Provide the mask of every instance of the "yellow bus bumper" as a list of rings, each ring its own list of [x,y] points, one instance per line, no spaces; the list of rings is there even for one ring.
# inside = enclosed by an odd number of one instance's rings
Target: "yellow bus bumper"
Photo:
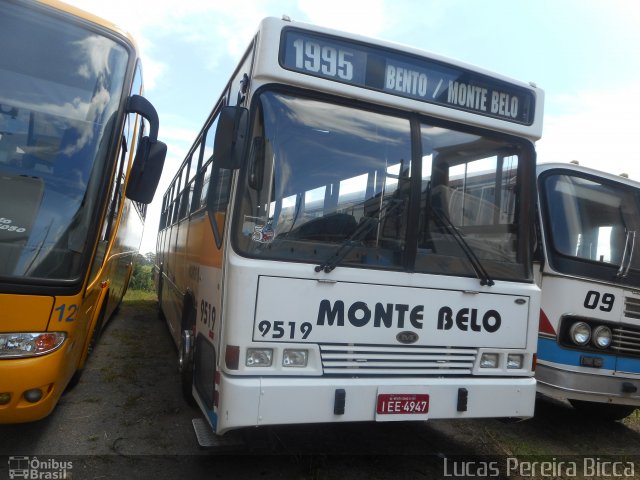
[[[49,415],[57,403],[75,369],[75,362],[69,362],[67,344],[61,348],[44,356],[19,359],[0,359],[0,423],[18,423],[29,422],[41,419]]]

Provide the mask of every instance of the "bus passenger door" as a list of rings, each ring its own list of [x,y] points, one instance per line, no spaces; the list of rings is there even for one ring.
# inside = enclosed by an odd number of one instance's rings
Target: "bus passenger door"
[[[214,392],[215,373],[224,354],[220,350],[220,340],[222,309],[224,246],[225,225],[232,177],[232,171],[218,167],[210,163],[205,166],[205,174],[209,180],[204,182],[202,195],[206,198],[206,214],[195,220],[191,228],[197,228],[201,236],[192,231],[189,238],[198,239],[200,260],[198,275],[197,304],[197,315],[198,319],[196,327],[194,381],[195,390],[200,399],[206,406],[210,420],[214,428],[216,423],[214,409],[216,396]]]
[[[203,164],[198,173],[197,183],[202,186],[195,190],[199,193],[193,201],[200,201],[199,211],[191,216],[189,231],[189,249],[198,271],[192,273],[197,276],[197,285],[195,289],[197,316],[194,357],[194,387],[196,396],[204,406],[214,430],[216,426],[215,406],[217,397],[215,393],[215,374],[224,353],[220,351],[220,334],[221,330],[224,259],[225,232],[233,174],[233,170],[220,167],[214,159],[213,152],[213,142],[217,123],[214,119],[208,130],[203,155]]]

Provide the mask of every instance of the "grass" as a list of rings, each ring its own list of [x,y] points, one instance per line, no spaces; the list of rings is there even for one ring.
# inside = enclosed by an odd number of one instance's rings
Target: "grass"
[[[154,314],[157,312],[157,307],[158,301],[155,291],[140,290],[134,289],[128,289],[123,299],[123,304],[127,307],[133,308],[140,313],[145,315]]]
[[[138,290],[128,289],[123,299],[124,302],[131,303],[139,302],[144,301],[157,301],[157,296],[155,291]]]

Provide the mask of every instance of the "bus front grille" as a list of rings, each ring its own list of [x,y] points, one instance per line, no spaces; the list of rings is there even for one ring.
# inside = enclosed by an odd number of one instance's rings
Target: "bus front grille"
[[[627,325],[612,327],[612,338],[611,349],[615,351],[617,354],[625,356],[640,356],[640,328]]]
[[[400,347],[334,344],[325,344],[320,346],[324,375],[396,375],[419,376],[434,375],[438,376],[453,375],[471,375],[478,351],[476,348],[418,347]]]
[[[635,319],[640,319],[640,299],[635,297],[631,297],[627,296],[625,299],[625,303],[624,316],[628,318]]]

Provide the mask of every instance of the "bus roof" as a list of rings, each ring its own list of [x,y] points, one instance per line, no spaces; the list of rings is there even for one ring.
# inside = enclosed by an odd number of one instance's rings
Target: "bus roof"
[[[47,6],[57,11],[75,16],[80,19],[97,25],[116,34],[124,39],[138,52],[138,48],[135,40],[130,33],[120,27],[112,22],[81,9],[58,0],[36,0],[36,2]]]
[[[631,186],[635,188],[640,188],[640,182],[618,174],[614,174],[573,163],[552,162],[550,163],[540,163],[536,166],[538,175],[544,172],[551,170],[569,170],[583,173],[589,175],[606,179],[612,181]]]

